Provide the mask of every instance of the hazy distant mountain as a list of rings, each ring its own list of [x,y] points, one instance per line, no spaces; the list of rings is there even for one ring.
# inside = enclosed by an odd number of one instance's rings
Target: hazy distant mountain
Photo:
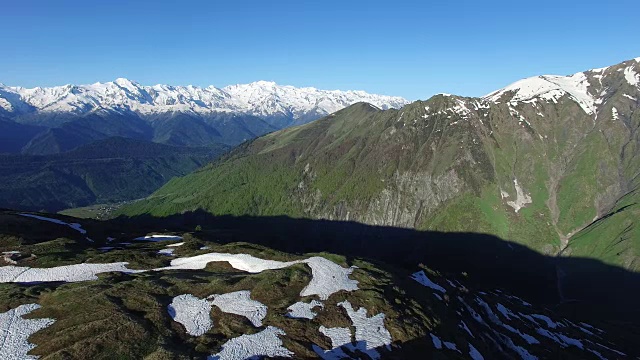
[[[481,98],[467,98],[450,95],[437,95],[426,101],[417,101],[398,110],[382,110],[369,104],[359,103],[310,124],[269,134],[243,146],[211,166],[169,183],[148,198],[127,208],[125,213],[165,215],[201,208],[215,214],[281,215],[356,221],[364,223],[446,231],[463,231],[487,233],[520,242],[547,254],[570,254],[594,257],[635,270],[640,269],[639,185],[640,181],[640,57],[609,67],[582,72],[569,76],[541,76],[522,80]]]

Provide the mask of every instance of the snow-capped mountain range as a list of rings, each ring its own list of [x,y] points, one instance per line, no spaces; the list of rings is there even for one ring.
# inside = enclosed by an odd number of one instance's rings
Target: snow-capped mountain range
[[[120,78],[112,82],[79,85],[27,88],[0,85],[0,107],[9,113],[17,115],[28,113],[68,113],[79,115],[102,111],[131,111],[141,115],[161,114],[178,112],[205,115],[215,113],[231,113],[256,116],[261,118],[286,117],[294,121],[307,120],[329,114],[357,102],[368,102],[382,109],[397,108],[406,105],[408,101],[400,97],[387,96],[370,94],[363,91],[320,90],[312,87],[300,88],[279,85],[273,82],[261,81],[248,84],[236,85],[219,88],[212,86],[205,87],[160,85],[144,86],[128,79]]]

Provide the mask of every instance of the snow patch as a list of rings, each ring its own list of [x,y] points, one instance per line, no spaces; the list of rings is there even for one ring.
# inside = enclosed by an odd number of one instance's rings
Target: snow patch
[[[311,268],[313,277],[310,282],[301,292],[300,296],[318,295],[321,300],[326,300],[332,294],[341,290],[349,291],[358,290],[358,282],[349,278],[354,268],[344,268],[327,259],[320,257],[313,257],[303,260],[284,262],[260,259],[247,254],[209,253],[191,257],[179,258],[172,260],[169,267],[159,268],[153,270],[187,270],[204,269],[209,262],[227,262],[236,269],[252,273],[259,273],[266,270],[270,270],[279,269],[291,266],[295,264],[305,263]]]
[[[24,213],[17,214],[26,217],[34,218],[40,220],[67,226],[84,235],[88,232],[82,228],[81,224],[75,223],[69,223],[62,221],[58,219],[50,218],[37,215]]]
[[[335,327],[337,328],[327,328],[323,326],[320,326],[319,331],[326,336],[330,338],[332,345],[332,349],[328,350],[325,350],[314,344],[312,347],[315,353],[321,358],[325,360],[335,360],[348,359],[349,358],[340,347],[344,346],[353,351],[357,348],[351,344],[351,330],[348,328]]]
[[[228,341],[222,346],[222,350],[217,354],[209,356],[207,360],[241,360],[265,357],[290,357],[294,354],[283,346],[282,340],[278,337],[286,334],[284,331],[276,327],[270,326],[258,333],[250,335],[243,335],[232,339]]]
[[[640,75],[635,72],[633,68],[634,67],[626,67],[624,71],[624,75],[627,82],[632,86],[637,86],[640,82]]]
[[[514,177],[514,184],[516,191],[516,201],[507,201],[507,205],[511,206],[515,210],[516,214],[520,209],[524,207],[528,204],[532,203],[532,200],[529,194],[526,194],[519,184],[517,179]]]
[[[37,304],[25,304],[0,314],[0,359],[19,359],[28,360],[37,359],[39,356],[32,356],[27,353],[37,346],[29,342],[28,338],[33,334],[53,324],[55,320],[47,318],[33,319],[24,319],[23,316],[28,314],[35,310],[40,308],[41,306]]]
[[[474,360],[484,360],[484,358],[480,352],[471,344],[469,344],[469,356]]]
[[[212,307],[210,302],[205,299],[200,299],[190,294],[185,294],[174,297],[172,303],[168,307],[168,312],[172,319],[184,326],[188,334],[195,336],[201,336],[211,329],[213,325],[211,319],[210,314]]]
[[[133,270],[126,268],[127,262],[120,262],[118,263],[99,264],[87,263],[61,266],[49,268],[37,268],[8,266],[0,267],[0,283],[10,283],[8,282],[21,283],[54,282],[75,282],[97,280],[97,274],[111,272],[134,273],[144,272],[144,270]]]
[[[315,307],[323,308],[324,306],[322,302],[315,300],[310,301],[312,302],[307,303],[301,302],[297,302],[292,305],[288,307],[289,312],[285,315],[288,317],[293,318],[303,319],[301,318],[308,319],[314,319],[317,315],[317,313],[312,311]]]
[[[356,345],[358,349],[367,354],[373,359],[377,359],[381,356],[375,349],[386,345],[388,349],[392,340],[391,335],[384,325],[385,314],[381,313],[367,318],[367,310],[362,307],[355,311],[349,301],[344,301],[337,304],[343,307],[346,311],[356,329],[355,334]]]
[[[320,326],[319,331],[326,336],[330,338],[333,348],[337,348],[343,345],[351,343],[352,336],[350,328],[334,327],[336,328],[327,328],[323,326]]]
[[[619,119],[619,115],[617,109],[614,107],[612,107],[612,120],[615,121]]]
[[[443,348],[441,339],[435,335],[431,333],[430,335],[435,348],[439,350],[440,350]]]
[[[262,326],[262,320],[266,317],[267,311],[267,306],[250,298],[251,292],[246,290],[217,295],[213,295],[209,297],[214,299],[210,302],[221,310],[221,311],[246,317],[256,328]]]
[[[151,236],[138,237],[133,240],[140,241],[158,242],[163,241],[173,241],[180,240],[184,239],[180,236],[168,235],[149,235]]]
[[[431,281],[423,270],[421,270],[411,275],[411,278],[423,285],[425,286],[441,292],[446,293],[445,289],[439,285]]]

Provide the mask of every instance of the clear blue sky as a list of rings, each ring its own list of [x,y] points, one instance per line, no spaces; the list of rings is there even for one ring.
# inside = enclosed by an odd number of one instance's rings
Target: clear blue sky
[[[608,65],[640,56],[640,20],[640,1],[546,1],[414,1],[263,1],[231,0],[223,1],[96,1],[10,0],[4,2],[0,14],[0,82],[8,85],[41,86],[110,81],[118,77],[126,77],[146,85],[161,83],[177,85],[219,86],[263,80],[298,86],[312,86],[323,89],[362,89],[370,92],[403,96],[409,99],[424,99],[440,92],[471,96],[482,95],[524,77],[542,74],[565,74]]]

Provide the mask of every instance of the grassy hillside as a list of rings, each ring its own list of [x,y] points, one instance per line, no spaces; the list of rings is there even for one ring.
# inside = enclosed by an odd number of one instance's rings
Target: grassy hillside
[[[357,104],[310,124],[269,134],[244,145],[213,164],[185,177],[173,180],[146,199],[124,207],[121,214],[163,216],[201,209],[216,215],[274,215],[347,220],[421,229],[489,233],[527,245],[546,254],[557,254],[568,248],[570,238],[596,220],[614,211],[621,198],[633,188],[640,171],[640,149],[637,131],[640,117],[633,95],[640,92],[628,85],[622,73],[625,68],[638,65],[632,61],[607,68],[602,74],[587,73],[602,89],[589,89],[603,97],[596,115],[589,114],[568,94],[552,100],[511,101],[512,93],[506,93],[494,101],[445,95],[438,95],[426,101],[418,101],[398,110],[381,111],[368,104]],[[611,255],[608,261],[626,266],[640,255],[635,244],[624,254]],[[614,231],[600,234],[613,242],[617,235]]]

